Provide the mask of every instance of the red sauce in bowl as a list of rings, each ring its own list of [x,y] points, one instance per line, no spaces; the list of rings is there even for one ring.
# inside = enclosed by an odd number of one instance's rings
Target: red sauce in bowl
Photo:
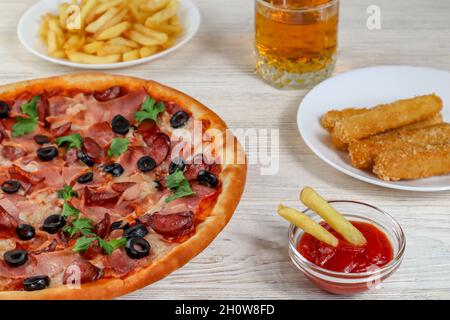
[[[359,273],[369,271],[373,271],[373,267],[381,267],[390,262],[393,258],[393,251],[392,246],[386,234],[370,223],[351,221],[352,224],[363,234],[367,241],[367,245],[360,247],[356,247],[349,243],[339,234],[324,222],[320,224],[338,238],[339,244],[335,248],[316,239],[310,235],[305,233],[299,241],[298,250],[301,255],[311,262],[325,269],[332,271],[348,273]]]

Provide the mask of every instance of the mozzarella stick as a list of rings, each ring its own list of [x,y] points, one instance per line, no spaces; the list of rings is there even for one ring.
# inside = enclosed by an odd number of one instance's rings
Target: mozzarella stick
[[[328,244],[334,247],[338,246],[338,239],[332,234],[322,226],[313,220],[303,213],[291,208],[286,207],[280,204],[277,211],[280,216],[303,230],[304,232],[309,234],[318,240]]]
[[[333,110],[326,112],[322,118],[321,119],[321,124],[326,130],[331,131],[333,130],[337,122],[354,115],[361,114],[368,111],[370,109],[364,108],[346,108],[348,109],[338,110]]]
[[[410,99],[406,99],[387,104],[377,106],[367,112],[352,116],[336,123],[333,132],[337,139],[347,143],[368,137],[377,134],[431,118],[435,114],[441,111],[442,107],[442,101],[437,95],[430,95],[420,96]]]
[[[442,123],[442,117],[439,115],[428,120],[380,134],[350,143],[348,147],[349,156],[353,166],[362,169],[370,169],[373,165],[373,161],[377,155],[387,150],[399,149],[406,145],[411,144],[422,146],[430,144],[435,144],[450,143],[450,124]]]
[[[376,157],[373,172],[380,178],[387,181],[396,181],[406,179],[417,179],[440,175],[450,174],[450,144],[445,145],[438,145],[418,146],[410,145],[402,149],[390,150],[382,153]]]

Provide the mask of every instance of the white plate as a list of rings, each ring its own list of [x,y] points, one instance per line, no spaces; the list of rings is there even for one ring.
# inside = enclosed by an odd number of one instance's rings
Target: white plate
[[[297,115],[298,128],[302,137],[311,150],[324,161],[341,172],[363,181],[385,187],[404,190],[429,192],[436,191],[450,190],[450,176],[443,176],[424,179],[389,182],[381,180],[370,172],[357,169],[351,166],[347,153],[338,151],[333,147],[327,131],[322,128],[319,121],[322,115],[330,109],[343,109],[349,107],[371,107],[383,103],[387,103],[404,98],[408,98],[418,95],[434,93],[438,94],[444,101],[443,115],[446,121],[450,123],[450,73],[433,69],[407,66],[381,66],[361,69],[338,75],[323,82],[308,93],[300,105]]]
[[[109,64],[87,64],[75,63],[67,60],[50,57],[45,46],[41,41],[38,35],[41,17],[48,12],[52,12],[56,14],[59,3],[68,2],[67,0],[41,0],[27,10],[27,11],[21,18],[18,25],[18,36],[20,41],[25,48],[37,56],[48,61],[58,64],[77,68],[88,69],[114,69],[132,66],[154,60],[166,55],[178,49],[190,40],[195,35],[199,28],[201,21],[200,13],[197,7],[189,0],[181,0],[179,12],[180,21],[184,28],[183,32],[174,45],[174,46],[152,56],[127,62],[121,62]]]

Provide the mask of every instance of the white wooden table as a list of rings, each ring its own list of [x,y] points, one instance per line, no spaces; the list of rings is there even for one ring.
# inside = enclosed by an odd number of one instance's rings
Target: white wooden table
[[[287,224],[276,216],[275,210],[280,200],[288,205],[299,206],[296,200],[301,186],[311,185],[329,198],[362,200],[376,205],[393,214],[404,227],[407,237],[407,249],[404,261],[398,272],[382,285],[382,289],[352,297],[362,299],[399,299],[450,298],[450,192],[428,194],[396,191],[370,185],[341,174],[321,161],[307,148],[297,132],[295,117],[298,105],[304,95],[305,91],[278,91],[259,80],[253,73],[253,0],[194,0],[200,8],[203,18],[201,30],[194,40],[180,50],[163,59],[116,72],[156,80],[179,89],[195,97],[216,111],[233,128],[257,128],[280,129],[280,170],[277,176],[262,176],[257,165],[250,166],[246,191],[233,219],[212,245],[187,265],[160,282],[124,297],[130,299],[226,299],[239,298],[262,299],[330,299],[337,298],[321,291],[309,283],[292,264],[287,254]],[[409,64],[450,70],[450,0],[376,0],[382,11],[382,30],[369,31],[366,26],[366,8],[375,2],[371,0],[342,0],[340,46],[336,74],[360,67],[382,64]],[[20,16],[35,0],[1,0],[0,5],[0,83],[5,83],[78,71],[54,65],[36,58],[22,48],[16,36],[16,26]]]

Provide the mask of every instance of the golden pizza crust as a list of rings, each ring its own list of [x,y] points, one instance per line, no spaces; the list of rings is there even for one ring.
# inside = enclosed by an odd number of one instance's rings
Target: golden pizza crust
[[[247,164],[233,164],[230,159],[223,159],[221,177],[222,185],[222,190],[209,216],[197,226],[196,233],[186,241],[178,245],[162,258],[153,262],[147,267],[134,271],[122,279],[103,279],[90,283],[82,285],[80,289],[70,289],[66,286],[60,286],[32,292],[20,291],[6,291],[0,292],[0,299],[110,299],[144,287],[163,278],[186,263],[206,248],[226,225],[237,207],[245,186],[247,168]],[[210,121],[211,127],[224,133],[227,128],[226,124],[213,112],[196,100],[178,91],[155,82],[131,77],[111,75],[98,73],[83,73],[29,81],[0,86],[0,98],[12,100],[22,92],[39,93],[44,89],[59,88],[65,89],[102,90],[117,85],[122,86],[130,90],[138,89],[144,87],[150,95],[158,100],[172,101],[177,103],[192,114],[194,119],[198,120],[202,119]],[[235,137],[233,137],[235,143],[234,150],[241,158],[245,159],[244,151]]]

